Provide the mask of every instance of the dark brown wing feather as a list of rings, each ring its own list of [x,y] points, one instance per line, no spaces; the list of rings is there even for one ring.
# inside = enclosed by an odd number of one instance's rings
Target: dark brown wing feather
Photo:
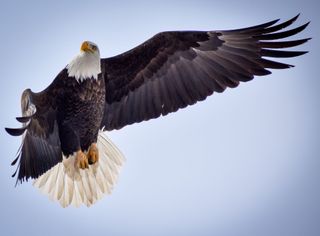
[[[39,93],[34,93],[29,89],[24,91],[21,99],[22,117],[17,117],[17,120],[23,124],[23,128],[6,128],[6,131],[13,136],[18,136],[23,135],[23,141],[16,158],[11,164],[14,165],[19,161],[16,172],[13,174],[13,178],[18,172],[17,181],[21,182],[30,178],[37,178],[63,159],[60,146],[60,142],[56,117],[56,108],[55,99],[60,90],[58,80],[59,75],[50,86],[45,90]]]
[[[222,92],[228,87],[237,87],[240,81],[245,82],[251,80],[256,75],[266,75],[272,73],[266,68],[281,69],[292,67],[291,65],[265,59],[265,57],[294,57],[307,53],[303,51],[283,51],[274,49],[294,47],[304,43],[310,39],[305,39],[289,41],[271,41],[275,39],[282,39],[297,34],[306,28],[308,23],[296,28],[286,31],[279,31],[293,23],[298,17],[297,16],[287,21],[276,25],[278,19],[264,24],[242,29],[225,31],[176,31],[160,33],[139,46],[123,54],[110,58],[102,59],[102,69],[106,82],[106,103],[104,117],[101,126],[108,130],[119,129],[127,125],[158,117],[203,100],[214,92]]]

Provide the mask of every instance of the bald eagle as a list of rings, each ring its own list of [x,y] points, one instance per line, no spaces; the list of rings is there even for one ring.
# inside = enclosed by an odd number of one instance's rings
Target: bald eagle
[[[306,51],[284,51],[275,49],[294,47],[307,42],[310,38],[286,41],[278,40],[292,36],[304,30],[310,22],[290,30],[283,30],[297,19],[299,15],[287,21],[277,24],[278,20],[247,28],[232,30],[204,31],[173,31],[159,33],[147,41],[127,52],[110,58],[100,58],[99,48],[96,44],[89,41],[82,42],[80,53],[59,73],[51,84],[44,91],[36,93],[27,88],[23,93],[21,101],[22,115],[16,119],[22,123],[22,128],[6,128],[7,132],[14,136],[22,136],[22,144],[12,165],[18,164],[13,177],[17,174],[17,182],[22,182],[32,178],[35,186],[65,207],[71,204],[77,206],[83,204],[90,206],[102,197],[104,193],[110,193],[117,179],[119,170],[124,161],[124,157],[118,149],[106,136],[103,132],[122,128],[128,125],[166,115],[205,99],[214,92],[221,93],[228,87],[235,88],[242,82],[250,81],[256,76],[263,76],[272,73],[267,69],[285,69],[293,66],[268,59],[269,57],[280,58],[295,57],[306,53]]]

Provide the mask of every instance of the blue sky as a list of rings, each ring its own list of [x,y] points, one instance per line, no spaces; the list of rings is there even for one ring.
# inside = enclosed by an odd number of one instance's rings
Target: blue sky
[[[223,235],[319,235],[320,199],[319,145],[320,133],[318,57],[320,44],[318,43],[320,18],[318,12],[319,7],[317,1],[206,1],[55,1],[50,4],[43,1],[1,1],[0,27],[1,37],[1,109],[0,134],[2,157],[0,162],[1,208],[0,215],[1,235]],[[90,208],[71,208],[64,209],[41,194],[29,182],[14,188],[15,180],[11,176],[15,169],[10,164],[20,144],[20,139],[8,136],[2,127],[16,127],[14,118],[20,114],[20,96],[23,90],[29,87],[34,91],[40,91],[50,84],[54,77],[78,52],[82,41],[89,40],[98,44],[103,58],[131,49],[160,31],[192,29],[202,30],[229,29],[250,26],[278,18],[285,20],[301,12],[297,25],[311,20],[311,26],[296,38],[314,37],[309,43],[299,48],[311,52],[301,57],[284,61],[297,66],[293,69],[278,71],[267,77],[262,77],[221,94],[217,94],[196,105],[159,119],[130,126],[118,131],[110,132],[109,135],[126,156],[127,161],[121,173],[119,182],[111,196],[107,196]]]

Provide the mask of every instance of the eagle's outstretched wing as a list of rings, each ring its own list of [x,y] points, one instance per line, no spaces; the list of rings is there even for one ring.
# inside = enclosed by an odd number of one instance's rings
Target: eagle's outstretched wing
[[[42,92],[34,93],[29,89],[25,90],[22,95],[21,101],[22,117],[17,117],[17,120],[23,124],[23,128],[6,128],[6,131],[13,136],[23,136],[23,140],[16,159],[11,163],[14,165],[19,161],[16,172],[13,174],[13,178],[18,171],[17,181],[21,182],[30,178],[37,178],[48,170],[62,160],[62,154],[60,146],[60,142],[56,117],[56,98],[59,91],[58,78],[60,73],[50,86]]]
[[[281,24],[276,24],[278,20],[248,28],[224,31],[176,31],[159,33],[144,43],[129,51],[114,57],[102,59],[101,63],[106,83],[106,103],[104,117],[101,126],[108,130],[119,129],[127,125],[158,117],[203,100],[214,92],[222,92],[228,87],[236,87],[241,82],[252,80],[255,75],[261,76],[272,73],[266,68],[281,69],[292,67],[290,65],[265,59],[265,57],[294,57],[307,53],[303,51],[285,51],[273,49],[293,47],[304,43],[310,39],[283,41],[272,41],[282,39],[299,33],[307,27],[308,23],[296,28],[285,31],[280,31],[291,24],[299,17],[297,16]]]

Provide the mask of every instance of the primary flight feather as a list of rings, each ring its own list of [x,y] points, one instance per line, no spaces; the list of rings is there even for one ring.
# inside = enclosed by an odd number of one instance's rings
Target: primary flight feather
[[[102,197],[104,193],[110,193],[117,179],[124,157],[114,144],[109,140],[103,132],[122,128],[127,125],[163,116],[204,99],[215,92],[221,93],[228,87],[233,88],[238,86],[240,82],[247,82],[257,76],[267,75],[271,73],[268,69],[283,69],[293,67],[291,65],[272,60],[267,58],[285,58],[299,56],[307,51],[286,51],[281,49],[299,46],[310,39],[282,40],[304,30],[309,23],[289,30],[283,30],[294,22],[298,16],[277,25],[278,20],[255,26],[236,30],[204,31],[177,31],[161,32],[132,50],[111,58],[100,58],[99,46],[86,40],[81,46],[80,53],[63,69],[46,89],[36,94],[27,88],[23,93],[21,100],[22,116],[16,119],[23,124],[22,128],[5,128],[9,134],[23,137],[23,141],[13,165],[18,163],[17,169],[13,176],[17,175],[17,181],[22,182],[31,178],[35,179],[34,185],[53,199],[58,200],[63,207],[71,204],[77,206],[83,204],[90,206]]]

